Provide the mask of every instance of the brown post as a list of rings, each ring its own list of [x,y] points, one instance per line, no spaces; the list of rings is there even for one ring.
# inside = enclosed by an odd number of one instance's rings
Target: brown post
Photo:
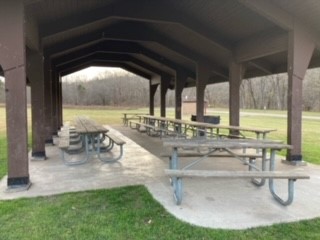
[[[230,61],[229,66],[229,125],[234,126],[239,126],[240,124],[240,87],[244,74],[245,70],[243,64],[239,64],[233,61]],[[231,134],[237,134],[237,132],[231,132]]]
[[[51,144],[53,143],[52,136],[52,123],[51,125],[52,119],[52,83],[51,85],[52,80],[51,73],[51,61],[49,57],[45,55],[44,60],[44,77],[45,89],[44,87],[45,95],[44,93],[45,99],[45,127],[46,143]]]
[[[187,76],[184,71],[180,70],[179,69],[176,73],[175,86],[175,118],[177,119],[181,119],[182,117],[182,92],[184,88],[187,78]]]
[[[52,71],[52,123],[51,121],[52,127],[52,135],[57,135],[58,127],[58,90],[59,92],[58,86],[59,82],[58,81],[58,75],[56,71]]]
[[[59,125],[57,126],[62,127],[63,123],[63,104],[62,89],[62,79],[60,75],[59,78],[59,123],[58,121]]]
[[[293,150],[288,151],[287,155],[286,160],[293,164],[297,164],[301,163],[302,159],[301,142],[302,126],[302,82],[311,59],[315,46],[314,42],[308,38],[308,34],[304,32],[296,27],[293,31],[289,32],[288,55],[288,119],[288,127],[287,138],[288,144],[293,145]]]
[[[7,180],[8,190],[19,188],[20,189],[28,189],[30,185],[28,158],[27,137],[27,115],[26,92],[26,63],[25,48],[24,9],[23,0],[19,1],[0,1],[0,29],[4,30],[0,36],[0,64],[3,70],[5,78],[6,106],[7,139],[8,145],[8,176]]]
[[[45,124],[44,101],[44,83],[43,60],[43,55],[38,52],[29,52],[28,57],[28,76],[31,82],[31,88],[32,122],[32,159],[39,160],[46,160],[45,147]]]
[[[162,117],[166,117],[166,94],[168,90],[170,84],[170,80],[168,76],[163,75],[161,76],[160,97],[160,116]]]
[[[150,99],[149,106],[149,114],[153,116],[154,114],[154,100],[155,94],[159,85],[160,84],[152,84],[151,79],[150,81],[150,91],[149,95]]]
[[[197,70],[196,89],[196,116],[197,114],[196,119],[197,121],[202,122],[204,121],[204,96],[205,90],[208,80],[210,76],[210,67],[206,64],[202,63],[198,63],[197,66]]]

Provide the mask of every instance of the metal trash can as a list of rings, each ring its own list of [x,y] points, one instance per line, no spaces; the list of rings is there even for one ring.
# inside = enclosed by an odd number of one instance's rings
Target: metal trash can
[[[205,115],[204,118],[204,122],[207,123],[216,124],[220,124],[220,116],[209,115]],[[191,121],[196,121],[196,115],[191,115]]]
[[[207,123],[216,124],[220,124],[220,116],[207,115],[205,116],[204,117],[204,122]]]

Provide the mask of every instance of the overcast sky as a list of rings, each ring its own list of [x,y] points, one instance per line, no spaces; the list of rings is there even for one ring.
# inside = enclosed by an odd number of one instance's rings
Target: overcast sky
[[[113,73],[119,73],[123,72],[125,73],[126,71],[120,68],[102,67],[90,67],[88,68],[87,68],[69,75],[67,76],[78,75],[82,75],[80,76],[86,75],[88,80],[90,80],[94,78],[94,77],[100,73],[108,72]],[[4,81],[4,78],[0,76],[0,81]]]
[[[62,81],[69,81],[73,79],[75,79],[76,76],[86,76],[87,81],[88,80],[91,80],[95,78],[95,76],[99,75],[101,73],[107,74],[108,73],[112,74],[117,73],[124,73],[128,72],[120,68],[110,67],[90,67],[80,71],[70,74],[62,78]]]

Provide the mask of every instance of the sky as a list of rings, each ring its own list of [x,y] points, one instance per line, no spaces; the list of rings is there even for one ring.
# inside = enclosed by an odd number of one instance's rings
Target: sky
[[[84,76],[82,75],[86,75],[88,80],[90,80],[94,78],[94,77],[100,73],[107,72],[113,73],[117,73],[126,72],[126,71],[120,68],[104,67],[91,67],[87,68],[69,75],[67,76],[79,75]],[[0,76],[0,81],[4,81],[4,78]]]
[[[71,77],[79,75],[81,76],[86,75],[86,78],[89,80],[93,79],[97,74],[108,72],[112,74],[115,73],[127,72],[126,71],[120,68],[108,67],[90,67],[85,69],[84,69],[66,76],[68,79],[68,80],[73,78]]]

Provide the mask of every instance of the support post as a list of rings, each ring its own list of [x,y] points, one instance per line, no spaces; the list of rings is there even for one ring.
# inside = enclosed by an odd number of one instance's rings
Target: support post
[[[235,61],[231,60],[229,64],[229,125],[234,126],[240,126],[240,88],[241,84],[245,71],[243,64],[236,63]],[[231,131],[230,134],[238,134],[238,132],[236,131]]]
[[[198,63],[197,66],[197,70],[196,89],[196,120],[199,122],[203,122],[204,120],[204,98],[205,90],[208,80],[210,76],[210,66],[204,63]]]
[[[166,94],[168,90],[170,84],[170,80],[168,76],[163,75],[161,76],[160,97],[160,116],[162,117],[166,117]]]
[[[287,154],[286,160],[292,164],[300,164],[302,161],[302,148],[301,144],[302,126],[302,90],[303,84],[302,84],[304,77],[312,56],[315,46],[315,44],[302,29],[297,26],[293,31],[289,32],[288,53],[288,121],[287,138],[288,144],[293,145],[293,149],[288,151]]]
[[[44,102],[44,84],[43,55],[38,52],[29,52],[28,57],[28,76],[31,81],[31,96],[32,118],[32,152],[31,156],[33,160],[46,160],[45,145],[45,118],[44,107],[45,109]]]
[[[184,72],[185,71],[179,70],[176,72],[175,87],[175,118],[177,119],[181,119],[182,117],[182,92],[186,83],[188,75]]]
[[[63,104],[62,87],[62,79],[60,75],[59,77],[59,81],[58,90],[59,88],[58,95],[58,103],[59,101],[58,108],[58,126],[59,128],[63,126]]]
[[[52,123],[51,121],[52,127],[52,136],[57,135],[57,133],[59,129],[59,88],[59,76],[57,72],[56,71],[52,71]]]
[[[49,144],[53,144],[52,133],[52,131],[53,133],[51,121],[52,123],[52,90],[51,63],[49,56],[45,55],[44,60],[44,77],[45,89],[44,87],[45,95],[45,134],[46,138],[45,142]]]
[[[149,114],[153,116],[154,116],[154,102],[155,94],[159,85],[160,84],[152,84],[152,81],[150,81],[150,91],[149,95],[150,99],[149,106]]]
[[[8,176],[7,181],[8,191],[17,190],[24,190],[29,188],[31,184],[29,175],[28,154],[27,141],[28,137],[27,124],[26,82],[26,67],[25,44],[24,8],[23,0],[18,1],[0,1],[0,29],[4,30],[0,37],[0,61],[5,79],[6,105],[7,142],[8,144]]]

